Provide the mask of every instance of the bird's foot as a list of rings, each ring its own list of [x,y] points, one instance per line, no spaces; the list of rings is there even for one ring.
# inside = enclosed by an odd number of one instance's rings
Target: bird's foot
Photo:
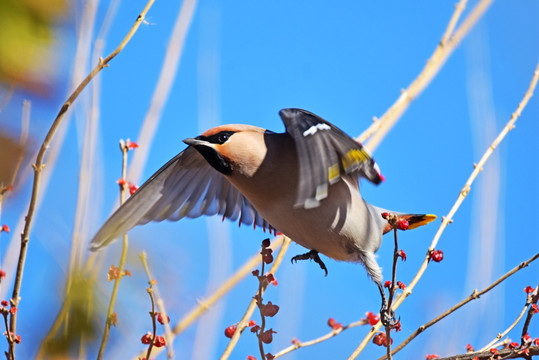
[[[314,250],[312,250],[304,254],[297,255],[293,257],[292,256],[291,262],[294,263],[294,261],[303,260],[313,260],[319,265],[321,269],[325,271],[325,276],[329,275],[328,274],[328,271],[324,263],[319,256],[319,255],[318,251]]]
[[[380,312],[380,319],[383,326],[392,328],[396,327],[400,320],[400,317],[396,319],[394,311],[390,310],[387,308],[387,304],[383,304],[381,309]]]

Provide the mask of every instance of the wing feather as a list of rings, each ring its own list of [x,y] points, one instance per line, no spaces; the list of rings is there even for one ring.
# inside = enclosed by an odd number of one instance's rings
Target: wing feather
[[[341,176],[355,173],[378,185],[383,179],[374,160],[362,145],[335,126],[318,116],[305,110],[291,108],[281,110],[279,113],[285,125],[287,133],[291,135],[295,142],[298,155],[299,171],[298,194],[295,206],[299,207],[310,208],[318,206],[320,201],[328,196],[328,187],[339,180]]]
[[[152,221],[172,220],[176,221],[186,217],[194,218],[203,215],[212,215],[219,214],[232,220],[240,218],[241,222],[249,225],[255,223],[260,226],[264,227],[268,226],[266,221],[243,195],[220,173],[211,167],[195,148],[190,146],[172,159],[147,180],[128,200],[113,213],[92,239],[90,246],[90,250],[96,250],[108,244],[128,231],[134,226]]]

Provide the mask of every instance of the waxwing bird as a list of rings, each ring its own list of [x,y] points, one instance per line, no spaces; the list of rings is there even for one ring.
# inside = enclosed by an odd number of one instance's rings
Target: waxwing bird
[[[218,215],[243,224],[281,232],[310,251],[305,254],[296,256],[291,260],[314,259],[328,273],[318,253],[337,260],[362,263],[380,291],[382,298],[381,318],[384,324],[396,324],[394,317],[388,309],[382,284],[383,276],[374,254],[380,246],[383,234],[392,229],[380,214],[390,211],[370,205],[360,196],[358,180],[362,177],[375,184],[384,181],[378,166],[364,147],[331,123],[308,111],[293,108],[280,110],[279,114],[286,128],[284,134],[249,125],[224,125],[213,128],[196,137],[183,140],[188,147],[173,158],[148,179],[104,224],[91,241],[90,250],[102,248],[135,226],[152,221],[179,220],[185,217],[194,218],[203,215]],[[435,215],[418,215],[395,213],[408,220],[411,229],[435,220]]]

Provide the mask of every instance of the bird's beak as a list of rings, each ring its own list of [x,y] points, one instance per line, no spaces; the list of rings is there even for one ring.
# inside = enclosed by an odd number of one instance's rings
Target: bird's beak
[[[208,143],[204,141],[199,139],[193,138],[187,138],[183,140],[184,143],[188,145],[194,146],[199,145],[205,145]]]

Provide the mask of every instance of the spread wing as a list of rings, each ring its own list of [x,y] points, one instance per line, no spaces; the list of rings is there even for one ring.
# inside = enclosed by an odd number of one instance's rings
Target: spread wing
[[[240,223],[248,225],[254,224],[264,228],[273,229],[261,216],[244,196],[220,173],[211,167],[197,150],[190,146],[177,155],[162,167],[143,184],[124,204],[119,207],[100,229],[90,243],[90,250],[96,250],[108,244],[138,224],[144,224],[150,221],[161,221],[166,219],[177,221],[184,217],[194,218],[203,215],[214,215],[218,214],[233,221],[239,219]]]
[[[329,185],[338,181],[342,175],[348,175],[356,172],[361,176],[376,184],[380,183],[383,179],[377,164],[363,146],[334,125],[314,114],[303,109],[282,109],[279,114],[285,125],[287,133],[291,135],[295,142],[298,154],[299,172],[298,195],[295,206],[309,208],[319,206],[319,201],[327,197]]]

